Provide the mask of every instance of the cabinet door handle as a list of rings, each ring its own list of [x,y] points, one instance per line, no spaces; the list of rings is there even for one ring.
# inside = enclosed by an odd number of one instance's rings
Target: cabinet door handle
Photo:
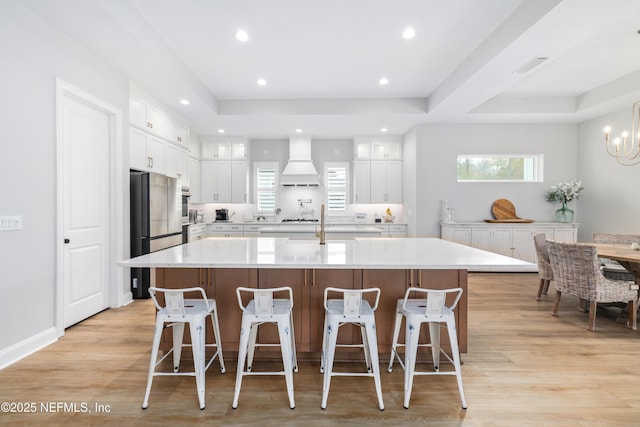
[[[316,270],[314,269],[312,269],[312,282],[311,286],[314,287],[315,287],[315,280]]]
[[[408,269],[407,271],[406,269],[406,282],[407,282],[409,287],[412,287],[412,270]]]
[[[419,287],[421,287],[422,277],[422,270],[419,269],[418,272],[418,281],[416,286]]]
[[[307,286],[307,269],[304,269],[303,272],[303,287],[306,288]]]

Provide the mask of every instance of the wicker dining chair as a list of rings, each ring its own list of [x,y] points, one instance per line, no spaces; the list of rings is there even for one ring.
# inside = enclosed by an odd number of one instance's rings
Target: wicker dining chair
[[[635,281],[635,276],[619,264],[617,261],[608,259],[601,258],[602,270],[605,277],[616,280]],[[594,243],[611,244],[623,244],[640,243],[640,235],[622,234],[593,233],[593,239]]]
[[[595,331],[596,312],[598,303],[624,302],[629,304],[627,327],[636,331],[638,298],[638,285],[632,282],[612,280],[605,278],[599,267],[599,261],[595,244],[575,243],[566,243],[547,240],[547,245],[556,288],[556,297],[553,307],[552,315],[557,316],[560,300],[562,293],[567,293],[589,301],[589,331]]]
[[[547,295],[550,282],[553,278],[553,272],[551,268],[548,250],[546,244],[546,237],[544,233],[539,233],[534,236],[534,242],[536,251],[538,267],[538,273],[540,280],[536,300],[540,302],[542,294]]]

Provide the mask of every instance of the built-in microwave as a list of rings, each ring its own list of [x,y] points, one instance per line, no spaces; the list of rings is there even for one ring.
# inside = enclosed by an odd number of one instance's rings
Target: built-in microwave
[[[183,185],[182,190],[182,194],[181,201],[182,199],[181,211],[182,223],[184,224],[189,223],[189,200],[191,196],[190,192],[189,191],[189,187],[184,187]]]

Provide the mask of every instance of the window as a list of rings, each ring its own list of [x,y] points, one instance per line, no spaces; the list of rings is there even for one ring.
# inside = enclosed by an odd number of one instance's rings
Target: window
[[[459,155],[457,159],[457,178],[458,182],[542,182],[542,175],[543,155]]]
[[[348,163],[325,163],[325,168],[326,186],[327,192],[326,196],[327,204],[327,213],[345,213],[348,197],[347,188],[348,190],[348,178],[349,172],[348,167]]]
[[[257,210],[264,214],[271,214],[275,213],[277,202],[277,180],[279,167],[277,162],[255,163],[256,191],[256,198]]]

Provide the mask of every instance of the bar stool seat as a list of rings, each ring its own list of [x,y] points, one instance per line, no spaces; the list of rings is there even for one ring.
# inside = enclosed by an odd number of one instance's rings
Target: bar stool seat
[[[456,375],[461,401],[462,408],[466,410],[467,406],[463,388],[454,310],[463,292],[462,288],[436,290],[412,287],[407,290],[403,299],[398,300],[393,340],[388,370],[390,374],[396,358],[404,370],[404,407],[408,410],[415,375]],[[434,371],[416,371],[415,366],[418,347],[430,347],[433,359]],[[452,357],[446,354],[440,347],[440,328],[444,322],[446,326],[451,347]],[[422,323],[427,323],[429,326],[430,344],[419,344],[419,336]],[[454,366],[454,371],[440,371],[440,356],[441,352]],[[405,344],[398,344],[399,333],[403,317],[405,320]],[[412,293],[424,293],[427,299],[408,299]],[[405,347],[405,358],[404,363],[397,352],[398,347]],[[451,305],[446,305],[447,294],[455,294],[455,299]]]
[[[291,409],[295,408],[294,394],[293,373],[298,371],[293,323],[293,296],[291,287],[283,287],[267,289],[261,289],[238,287],[236,291],[239,305],[243,312],[239,346],[236,382],[232,407],[235,410],[238,406],[239,394],[244,376],[259,375],[284,375]],[[262,346],[280,346],[283,362],[283,371],[272,372],[263,371],[257,372],[252,369],[255,348]],[[265,323],[275,323],[278,329],[280,344],[257,343],[258,327]],[[242,302],[242,293],[253,294],[254,297],[245,307]],[[274,299],[274,293],[288,292],[288,299]]]
[[[320,371],[324,374],[323,379],[323,391],[321,408],[326,409],[331,378],[335,376],[360,376],[373,377],[377,395],[379,410],[385,410],[382,396],[375,319],[375,312],[377,308],[380,296],[380,288],[374,288],[356,290],[327,287],[324,294],[325,320],[324,324],[322,354]],[[336,347],[363,347],[367,372],[333,372],[333,367]],[[359,326],[362,338],[362,344],[349,345],[337,344],[338,328],[346,324],[352,324]],[[376,297],[373,308],[362,296],[367,293],[375,293]],[[343,294],[343,299],[327,299],[330,292]]]
[[[217,356],[218,357],[221,373],[226,371],[223,359],[216,303],[215,299],[207,299],[203,288],[198,287],[178,289],[167,289],[150,287],[149,291],[157,309],[156,322],[149,368],[148,381],[142,408],[147,409],[153,378],[157,376],[195,376],[200,409],[205,409],[205,373]],[[171,350],[158,360],[159,345],[166,322],[173,328],[173,345]],[[180,362],[183,347],[192,347],[194,371],[188,372],[179,372]],[[157,372],[156,368],[161,362],[173,353],[173,372]],[[206,317],[211,318],[215,341],[212,345],[206,343]],[[192,344],[183,344],[184,327],[185,323],[189,324],[191,340]],[[216,350],[210,360],[205,364],[206,347],[214,347]],[[202,299],[187,299],[183,297],[190,292],[201,293]],[[165,306],[160,305],[157,298],[156,293],[164,294]]]

